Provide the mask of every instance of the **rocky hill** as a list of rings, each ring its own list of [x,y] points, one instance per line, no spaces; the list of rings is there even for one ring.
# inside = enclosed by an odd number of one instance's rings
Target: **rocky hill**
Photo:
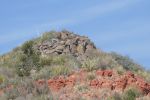
[[[116,53],[107,53],[101,50],[97,49],[93,42],[91,42],[89,38],[84,36],[80,36],[71,32],[65,30],[60,32],[52,31],[44,33],[40,37],[27,41],[22,45],[14,49],[10,52],[1,56],[0,59],[0,100],[150,100],[150,72],[145,70],[138,64],[128,57],[123,56]]]
[[[53,33],[53,35],[55,35],[50,41],[46,40],[43,42],[37,45],[37,47],[36,47],[42,55],[49,55],[53,54],[54,55],[69,54],[80,59],[82,58],[86,58],[87,57],[87,53],[92,50],[96,50],[96,48],[94,44],[87,38],[89,37],[81,36],[77,35],[66,31],[62,32]]]

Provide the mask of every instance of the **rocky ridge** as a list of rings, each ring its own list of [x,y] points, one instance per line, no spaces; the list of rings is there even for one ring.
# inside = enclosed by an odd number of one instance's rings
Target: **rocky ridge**
[[[87,54],[90,50],[96,50],[96,48],[94,44],[95,43],[92,43],[88,37],[82,36],[81,36],[68,32],[64,31],[66,32],[58,32],[53,34],[56,36],[49,41],[45,41],[38,45],[37,46],[38,51],[43,55],[49,55],[54,54],[52,55],[57,54],[55,55],[68,54],[75,56],[73,57],[82,58],[80,59],[87,57],[86,53]]]

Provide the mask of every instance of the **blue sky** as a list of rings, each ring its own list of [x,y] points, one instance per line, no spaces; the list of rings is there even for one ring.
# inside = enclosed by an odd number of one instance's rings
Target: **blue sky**
[[[103,50],[108,52],[115,51],[121,54],[130,56],[132,58],[137,62],[145,67],[145,68],[150,69],[150,27],[150,0],[0,0],[0,54],[6,53],[16,46],[21,45],[25,41],[34,37],[38,36],[43,32],[50,30],[57,30],[66,29],[74,32],[79,34],[88,36],[95,43],[97,47]]]

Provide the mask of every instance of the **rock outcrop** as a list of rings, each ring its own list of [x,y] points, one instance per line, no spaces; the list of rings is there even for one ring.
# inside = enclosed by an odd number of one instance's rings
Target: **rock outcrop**
[[[86,79],[85,77],[87,77],[88,73],[89,72],[84,71],[76,72],[73,74],[67,77],[60,76],[52,79],[47,80],[47,83],[50,89],[54,91],[58,91],[64,88],[65,87],[69,87],[67,88],[73,87],[78,84],[84,84],[82,83],[89,85],[89,86],[94,88],[97,89],[107,88],[113,91],[119,92],[123,92],[126,88],[130,87],[134,87],[133,86],[138,89],[144,94],[149,96],[150,94],[150,84],[144,81],[145,80],[141,78],[137,76],[136,76],[132,73],[131,72],[127,72],[123,75],[119,76],[120,75],[116,76],[116,73],[110,70],[98,70],[95,74],[97,78],[93,79],[94,80],[89,81],[89,84],[87,84]],[[46,81],[44,80],[38,80],[37,83],[43,85]],[[83,76],[84,74],[85,76]]]
[[[44,55],[57,54],[55,55],[68,54],[73,55],[75,57],[82,58],[86,56],[86,53],[88,53],[88,51],[92,50],[96,50],[96,48],[94,44],[86,37],[85,36],[81,36],[68,32],[64,31],[66,32],[58,32],[54,33],[54,36],[56,36],[48,41],[45,41],[37,46],[38,51],[42,53]]]
[[[87,80],[87,78],[89,74],[89,72],[81,70],[79,71],[77,71],[68,76],[59,76],[48,79],[49,80],[44,79],[40,79],[34,82],[33,82],[36,88],[37,87],[39,89],[43,89],[46,85],[46,88],[50,89],[52,93],[56,93],[57,94],[61,93],[62,95],[59,97],[63,99],[59,99],[61,100],[67,100],[69,97],[70,99],[78,93],[81,97],[95,98],[95,97],[101,100],[102,94],[100,94],[104,92],[98,93],[97,93],[99,90],[103,90],[107,89],[110,90],[107,95],[110,96],[111,94],[112,90],[113,91],[117,93],[123,93],[129,87],[133,87],[133,86],[142,92],[144,96],[150,96],[150,84],[144,81],[145,80],[137,76],[130,72],[126,72],[125,74],[121,75],[117,75],[117,73],[111,70],[99,70],[95,72],[94,71],[95,78],[91,80]],[[6,90],[10,90],[14,88],[14,86],[13,85],[9,85],[5,87],[7,88],[1,89],[0,90],[0,97]],[[88,89],[88,91],[81,92],[82,90],[83,89]],[[76,89],[80,89],[77,91],[76,93]],[[93,92],[93,91],[97,91],[97,92]],[[109,93],[110,95],[108,95]]]
[[[98,88],[110,88],[112,90],[118,91],[122,91],[126,88],[132,86],[134,86],[142,91],[142,93],[146,94],[147,96],[150,92],[150,84],[144,81],[145,80],[137,76],[135,76],[132,72],[128,71],[130,72],[127,72],[123,75],[119,77],[115,77],[112,79],[103,78],[99,79],[95,79],[90,82],[90,86]],[[96,72],[96,74],[101,76],[104,77],[109,77],[113,76],[113,71],[109,70],[103,70],[105,71],[100,70]]]

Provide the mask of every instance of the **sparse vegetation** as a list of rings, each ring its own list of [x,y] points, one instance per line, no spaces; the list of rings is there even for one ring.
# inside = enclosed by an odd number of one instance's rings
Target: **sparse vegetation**
[[[87,92],[89,90],[88,86],[84,85],[78,85],[74,88],[78,91],[81,92]]]
[[[83,68],[87,70],[88,71],[90,71],[98,69],[98,67],[99,59],[97,58],[93,58],[95,59],[87,59],[87,60],[83,62],[82,67]]]
[[[54,33],[55,35],[56,31],[49,31],[51,32],[46,32],[42,34],[41,35],[39,38],[35,39],[35,42],[36,44],[41,43],[48,40],[49,41],[51,41],[52,38],[55,37]]]
[[[96,78],[95,74],[93,73],[89,73],[87,76],[88,81],[89,80],[92,80]]]
[[[55,76],[64,75],[69,75],[71,73],[72,69],[70,67],[61,65],[59,66],[55,66],[51,67],[51,73],[50,71],[51,76]]]
[[[141,94],[139,90],[133,87],[134,88],[130,88],[128,89],[124,92],[122,98],[123,96],[123,100],[136,100],[136,97],[139,97]]]
[[[0,84],[4,82],[4,78],[1,74],[0,77]]]
[[[55,97],[52,95],[47,83],[45,82],[43,86],[36,86],[36,81],[41,79],[45,79],[46,80],[51,78],[55,78],[56,76],[60,76],[62,75],[67,77],[67,76],[72,74],[72,72],[77,71],[81,69],[85,71],[85,69],[88,73],[85,80],[88,82],[98,78],[97,77],[95,73],[97,69],[104,70],[111,69],[116,71],[119,75],[123,75],[125,71],[132,71],[135,75],[139,75],[143,77],[148,81],[150,82],[150,74],[149,72],[144,70],[140,65],[136,64],[133,60],[128,57],[120,55],[116,53],[107,53],[102,51],[96,50],[87,51],[89,52],[83,57],[85,59],[79,59],[75,56],[78,56],[82,54],[70,54],[60,53],[60,55],[55,55],[56,51],[53,55],[48,54],[44,55],[40,52],[38,50],[36,46],[40,46],[39,45],[48,41],[49,42],[54,38],[56,37],[56,31],[45,32],[41,37],[26,42],[21,46],[20,46],[14,49],[10,52],[1,56],[0,57],[0,90],[1,90],[12,84],[14,88],[9,88],[4,91],[4,93],[3,98],[7,100],[11,99],[14,100],[17,98],[25,98],[25,100],[28,96],[34,100],[54,100],[59,97]],[[108,89],[103,89],[100,94],[104,100],[108,96],[110,96],[109,100],[135,100],[136,97],[142,98],[141,93],[137,89],[133,88],[129,88],[129,89],[125,91],[121,94],[122,93],[114,93],[110,92],[112,91]],[[75,88],[76,92],[85,93],[85,94],[90,91],[92,91],[92,89],[86,85],[82,85],[80,84],[75,86]],[[74,50],[75,52],[79,51],[83,51],[84,48],[82,46],[78,46],[77,51],[75,48]],[[112,97],[108,94],[108,93],[112,93]],[[69,31],[64,30],[66,31],[61,31],[68,33]],[[73,96],[78,98],[81,96]],[[68,82],[72,82],[74,80],[72,80]],[[73,45],[77,45],[76,43]],[[69,49],[70,51],[73,50]]]
[[[112,56],[115,60],[116,61],[121,65],[122,65],[125,70],[128,70],[136,72],[139,70],[142,70],[142,67],[134,62],[134,61],[127,56],[123,56],[118,54],[114,52],[111,53]]]

